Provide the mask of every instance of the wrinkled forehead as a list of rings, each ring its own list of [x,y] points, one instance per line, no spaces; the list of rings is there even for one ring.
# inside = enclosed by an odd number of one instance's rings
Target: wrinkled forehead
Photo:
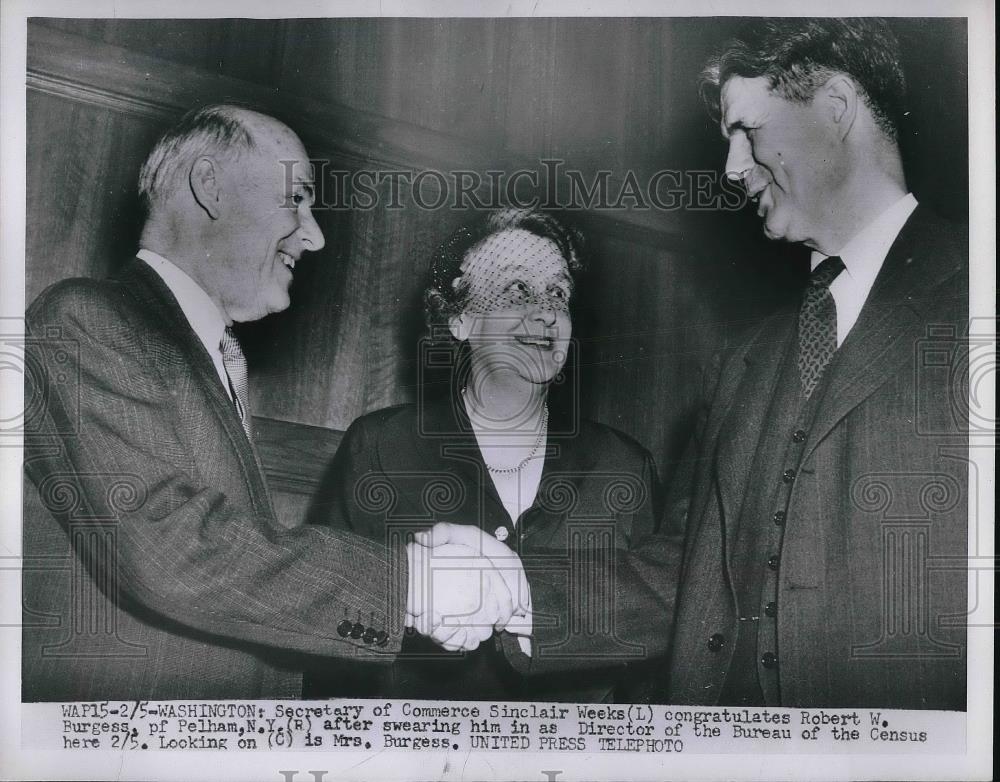
[[[765,77],[746,78],[739,76],[732,76],[723,83],[720,92],[720,126],[724,137],[728,138],[736,130],[758,124],[772,102],[781,99],[773,94]]]
[[[570,281],[567,264],[554,241],[537,235],[525,229],[509,229],[489,236],[473,248],[466,256],[461,266],[463,276],[479,287],[495,282],[505,282],[516,276],[533,280],[557,280]]]

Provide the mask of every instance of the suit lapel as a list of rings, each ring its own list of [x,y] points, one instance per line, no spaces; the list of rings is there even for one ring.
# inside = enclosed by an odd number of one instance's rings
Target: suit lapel
[[[491,533],[507,519],[506,512],[485,466],[461,398],[457,393],[453,398],[425,402],[422,410],[417,413],[424,421],[431,435],[424,434],[420,423],[415,434],[418,460],[410,469],[434,468],[443,464],[460,480],[463,486],[476,488],[465,493],[465,501],[457,517],[469,520],[462,523],[478,522],[481,528]]]
[[[184,355],[189,365],[203,382],[214,377],[214,385],[222,388],[214,365],[204,346],[191,327],[173,294],[159,276],[139,258],[128,263],[118,276],[142,306],[143,311],[149,313],[148,324],[161,337],[174,344]]]
[[[911,216],[890,249],[856,324],[828,367],[828,385],[819,404],[802,459],[807,459],[816,446],[850,411],[873,393],[896,373],[901,365],[912,358],[915,344],[924,326],[919,301],[953,270],[943,267],[933,250],[934,240],[920,229],[929,216],[918,207]]]
[[[755,339],[750,342],[743,358],[745,369],[731,395],[730,402],[717,424],[717,476],[724,519],[734,519],[739,511],[746,492],[746,483],[763,429],[768,424],[767,414],[775,389],[788,343],[794,335],[795,321],[793,313],[784,311],[766,321]]]
[[[263,471],[255,451],[247,438],[231,400],[222,384],[214,364],[205,347],[192,328],[172,293],[156,272],[140,259],[136,258],[129,261],[116,276],[140,304],[140,310],[146,314],[145,325],[161,348],[172,349],[177,355],[177,361],[159,361],[158,366],[165,383],[173,385],[171,376],[179,372],[193,375],[196,387],[204,393],[220,427],[226,432],[244,467],[255,503],[270,507],[269,497],[263,478]]]
[[[585,426],[581,426],[572,434],[550,436],[546,445],[545,458],[536,496],[531,506],[522,516],[524,537],[536,535],[531,544],[536,547],[563,545],[566,524],[569,519],[584,518],[586,510],[575,499],[569,507],[566,500],[585,497],[583,483],[590,477],[606,478],[594,474],[600,455],[596,450]],[[574,432],[565,411],[555,410],[550,421],[550,432]]]

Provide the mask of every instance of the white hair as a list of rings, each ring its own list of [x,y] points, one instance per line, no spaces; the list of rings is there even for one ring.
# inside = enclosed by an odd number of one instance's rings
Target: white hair
[[[139,194],[147,210],[185,184],[185,180],[196,159],[205,153],[234,157],[257,148],[253,136],[245,120],[249,112],[239,107],[225,104],[214,104],[189,112],[175,125],[165,132],[157,142],[141,167],[138,182]]]

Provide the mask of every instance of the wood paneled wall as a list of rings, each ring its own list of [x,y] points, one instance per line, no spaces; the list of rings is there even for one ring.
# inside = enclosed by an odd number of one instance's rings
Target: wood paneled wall
[[[507,19],[177,20],[38,20],[38,24],[211,73],[246,80],[285,94],[313,99],[349,110],[408,123],[454,139],[470,141],[484,160],[516,152],[531,158],[560,156],[579,164],[587,163],[617,170],[640,159],[658,161],[673,118],[672,93],[676,80],[669,78],[673,22],[653,19]],[[676,89],[690,92],[697,70],[676,81]]]
[[[632,170],[641,180],[659,168],[717,170],[725,150],[697,102],[695,78],[708,47],[734,27],[734,20],[572,19],[242,20],[36,20],[28,23],[28,221],[26,282],[29,301],[48,284],[68,276],[103,276],[134,252],[141,222],[133,185],[140,164],[158,132],[191,106],[230,99],[253,104],[285,120],[301,135],[312,157],[340,170],[513,170],[553,156],[590,178],[607,169],[615,182]],[[677,210],[590,211],[565,213],[588,237],[590,269],[579,292],[575,335],[579,340],[580,404],[585,415],[621,428],[648,446],[666,472],[684,442],[705,359],[733,335],[794,291],[802,274],[801,252],[766,245],[753,216]],[[242,328],[251,364],[254,412],[277,423],[261,426],[274,445],[266,455],[283,492],[306,496],[310,482],[290,480],[289,461],[324,458],[338,439],[324,430],[343,431],[358,414],[417,398],[422,281],[433,247],[469,216],[453,209],[386,208],[317,211],[328,245],[297,266],[291,310]]]

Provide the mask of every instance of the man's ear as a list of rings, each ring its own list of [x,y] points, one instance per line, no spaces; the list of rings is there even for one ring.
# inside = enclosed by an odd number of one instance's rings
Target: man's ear
[[[203,156],[196,160],[189,174],[189,184],[195,200],[211,219],[218,219],[221,212],[221,190],[220,173],[216,163],[211,157]]]
[[[841,73],[830,78],[820,90],[820,94],[825,104],[825,108],[838,130],[838,134],[841,139],[845,138],[851,130],[857,117],[859,105],[859,97],[857,87],[851,79]]]
[[[463,314],[450,317],[448,323],[451,334],[458,341],[463,342],[467,340],[470,334],[471,328],[468,318]]]

